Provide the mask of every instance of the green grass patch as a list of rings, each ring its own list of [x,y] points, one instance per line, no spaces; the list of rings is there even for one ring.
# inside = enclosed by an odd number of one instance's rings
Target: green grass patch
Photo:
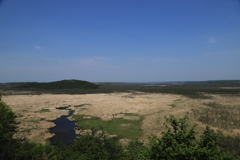
[[[103,130],[109,134],[113,135],[114,134],[118,136],[120,138],[126,138],[133,139],[140,138],[142,135],[141,125],[144,118],[144,116],[142,116],[136,115],[140,117],[139,118],[138,120],[129,120],[121,118],[116,118],[112,120],[108,121],[104,121],[100,119],[97,117],[93,117],[89,119],[84,119],[83,117],[87,116],[85,115],[73,115],[73,118],[78,124],[82,129],[88,129],[97,128]]]
[[[89,104],[81,104],[73,107],[82,107],[87,105],[91,105]]]
[[[121,113],[124,114],[126,116],[140,116],[138,114],[132,113]]]
[[[177,106],[175,104],[172,104],[167,106],[172,106],[170,107],[174,108]]]
[[[50,110],[48,109],[42,109],[38,111],[35,111],[35,113],[39,113],[50,112]]]
[[[177,99],[174,101],[181,101],[181,99]]]

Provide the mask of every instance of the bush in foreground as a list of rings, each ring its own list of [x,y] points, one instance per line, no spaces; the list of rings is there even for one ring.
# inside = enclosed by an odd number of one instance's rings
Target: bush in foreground
[[[0,159],[13,159],[17,150],[21,140],[17,135],[17,124],[18,124],[15,119],[16,117],[16,116],[12,111],[9,106],[4,103],[5,102],[0,101]],[[1,96],[0,98],[1,100]]]
[[[232,160],[237,159],[236,156],[224,153],[218,146],[218,139],[221,134],[220,132],[215,132],[207,126],[204,132],[200,137],[200,139],[196,138],[197,133],[195,130],[196,125],[190,128],[186,122],[187,116],[181,119],[177,119],[173,116],[169,116],[171,117],[165,119],[171,124],[171,128],[165,124],[167,128],[167,132],[163,132],[161,139],[153,135],[149,137],[149,145],[146,149],[141,151],[141,153],[137,155],[137,159],[164,159],[171,160],[169,159],[188,160]]]

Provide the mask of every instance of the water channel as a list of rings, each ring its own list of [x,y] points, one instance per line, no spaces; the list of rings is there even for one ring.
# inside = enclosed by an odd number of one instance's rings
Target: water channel
[[[76,138],[76,134],[74,128],[76,127],[75,123],[76,123],[75,121],[71,121],[66,118],[70,117],[74,112],[75,111],[67,108],[71,107],[69,106],[65,107],[59,107],[55,109],[65,110],[69,110],[69,115],[65,116],[61,116],[61,117],[57,119],[52,121],[53,122],[54,122],[56,126],[52,128],[49,129],[50,133],[54,133],[55,135],[51,138],[49,140],[53,145],[56,142],[62,142],[64,145],[69,146],[71,141],[72,141]]]

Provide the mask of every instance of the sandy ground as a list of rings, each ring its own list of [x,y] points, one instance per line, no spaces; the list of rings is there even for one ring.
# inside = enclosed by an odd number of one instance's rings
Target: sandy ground
[[[100,94],[72,95],[53,95],[49,94],[37,95],[15,95],[3,96],[2,100],[9,105],[12,109],[19,117],[18,119],[21,123],[19,127],[28,131],[26,135],[28,139],[35,142],[42,143],[52,136],[47,130],[55,125],[53,123],[46,120],[53,120],[63,115],[67,115],[69,111],[63,110],[57,110],[56,107],[61,107],[70,106],[71,109],[75,110],[74,114],[80,114],[99,117],[103,120],[110,120],[117,117],[122,117],[127,119],[132,118],[138,118],[134,117],[124,116],[124,113],[132,113],[142,115],[146,118],[143,121],[141,129],[142,129],[144,134],[141,140],[146,140],[149,134],[154,134],[158,135],[165,129],[163,125],[165,122],[164,116],[170,115],[174,115],[178,117],[184,115],[188,112],[190,116],[190,123],[193,123],[190,109],[198,107],[198,108],[207,107],[203,104],[215,101],[225,104],[234,103],[233,105],[240,104],[240,97],[224,97],[216,95],[212,96],[212,99],[201,100],[191,99],[179,95],[167,94],[154,94],[138,92],[133,92],[131,93],[122,93]],[[86,104],[81,107],[74,107],[74,106]],[[45,112],[41,110],[45,108]],[[200,131],[201,129],[201,123],[200,125]]]

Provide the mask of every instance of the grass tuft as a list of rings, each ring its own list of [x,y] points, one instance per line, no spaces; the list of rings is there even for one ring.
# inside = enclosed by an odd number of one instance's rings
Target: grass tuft
[[[81,104],[73,107],[82,107],[87,105],[91,105],[89,104]]]
[[[97,117],[92,117],[88,119],[84,119],[84,117],[87,115],[73,115],[73,119],[77,122],[80,127],[80,128],[85,129],[99,128],[107,133],[112,135],[116,135],[120,138],[124,138],[133,139],[140,138],[142,135],[141,125],[144,118],[144,116],[142,116],[136,115],[140,117],[139,118],[138,120],[131,120],[120,118],[115,118],[111,120],[107,121],[104,121]],[[136,116],[135,114],[124,114],[127,115]]]
[[[50,112],[50,110],[48,109],[42,109],[38,111],[35,111],[35,113],[39,113]]]
[[[167,106],[172,106],[170,107],[174,108],[177,106],[175,104],[172,104]]]

